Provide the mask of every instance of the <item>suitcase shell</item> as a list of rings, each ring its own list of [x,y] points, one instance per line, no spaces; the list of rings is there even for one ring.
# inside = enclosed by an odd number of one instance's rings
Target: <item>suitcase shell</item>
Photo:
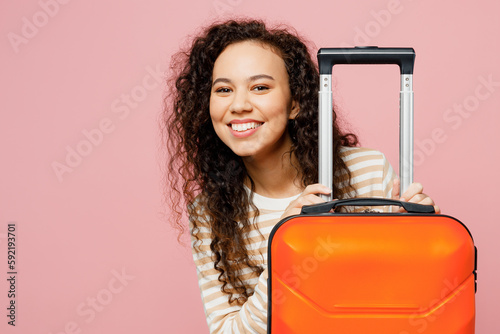
[[[331,214],[305,215],[290,217],[277,224],[270,235],[268,260],[269,276],[268,333],[339,333],[407,334],[414,333],[445,334],[474,333],[475,309],[475,277],[476,253],[470,233],[462,223],[450,216],[431,214],[382,214],[378,213],[346,214]]]
[[[285,218],[273,228],[268,241],[268,333],[282,334],[301,333],[330,333],[411,334],[415,333],[440,334],[473,334],[475,326],[475,304],[477,253],[470,231],[459,220],[445,215],[431,214],[433,207],[380,199],[353,199],[335,201],[303,208],[301,215]],[[400,160],[401,194],[411,184],[413,177],[413,102],[412,77],[415,54],[413,49],[402,49],[369,47],[345,49],[321,49],[318,53],[320,76],[319,182],[331,187],[333,180],[332,166],[331,69],[334,64],[398,64],[401,70],[400,115]],[[331,209],[345,205],[352,206],[391,205],[403,205],[408,213],[330,213]]]

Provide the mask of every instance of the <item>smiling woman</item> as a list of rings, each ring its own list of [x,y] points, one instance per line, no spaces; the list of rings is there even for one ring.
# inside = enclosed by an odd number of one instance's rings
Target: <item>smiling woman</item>
[[[333,127],[334,155],[334,179],[333,190],[318,184],[318,70],[311,58],[305,43],[293,33],[283,29],[269,29],[260,21],[230,21],[208,27],[193,43],[189,50],[177,54],[171,66],[173,70],[170,95],[166,98],[164,127],[169,153],[167,195],[176,214],[171,221],[182,231],[185,227],[182,217],[186,205],[192,239],[193,255],[197,268],[200,288],[210,331],[214,333],[267,333],[267,242],[271,229],[281,219],[300,212],[301,206],[323,202],[319,194],[332,194],[332,198],[364,197],[396,197],[398,188],[392,168],[380,152],[356,147],[356,135],[343,133],[335,122]],[[405,195],[409,201],[434,204],[416,184]]]
[[[215,61],[213,72],[213,82],[210,100],[210,114],[213,126],[217,135],[234,153],[242,158],[244,162],[269,166],[281,166],[280,162],[284,153],[289,151],[292,143],[287,128],[288,120],[294,119],[300,109],[297,101],[292,101],[288,76],[283,59],[270,49],[261,43],[246,41],[229,45]]]

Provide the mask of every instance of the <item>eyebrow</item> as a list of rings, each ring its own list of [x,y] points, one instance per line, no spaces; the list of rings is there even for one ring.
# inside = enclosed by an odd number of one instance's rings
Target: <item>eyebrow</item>
[[[254,81],[260,79],[264,79],[275,80],[272,76],[264,74],[259,74],[257,75],[256,75],[249,77],[247,81],[249,82]],[[233,82],[229,79],[227,78],[218,78],[211,84],[214,85],[219,82],[229,83]]]

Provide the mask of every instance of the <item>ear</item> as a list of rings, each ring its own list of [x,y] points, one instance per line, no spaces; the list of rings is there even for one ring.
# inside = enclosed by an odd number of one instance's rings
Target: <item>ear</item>
[[[289,119],[295,119],[298,114],[300,110],[300,105],[298,101],[294,100],[293,99],[291,110],[289,115]]]

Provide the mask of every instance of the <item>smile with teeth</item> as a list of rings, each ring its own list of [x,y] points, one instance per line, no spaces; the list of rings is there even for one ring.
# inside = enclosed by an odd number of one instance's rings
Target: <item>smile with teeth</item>
[[[229,124],[231,127],[233,131],[242,132],[260,127],[263,123],[251,122],[247,123],[239,123],[237,124],[233,123]]]

